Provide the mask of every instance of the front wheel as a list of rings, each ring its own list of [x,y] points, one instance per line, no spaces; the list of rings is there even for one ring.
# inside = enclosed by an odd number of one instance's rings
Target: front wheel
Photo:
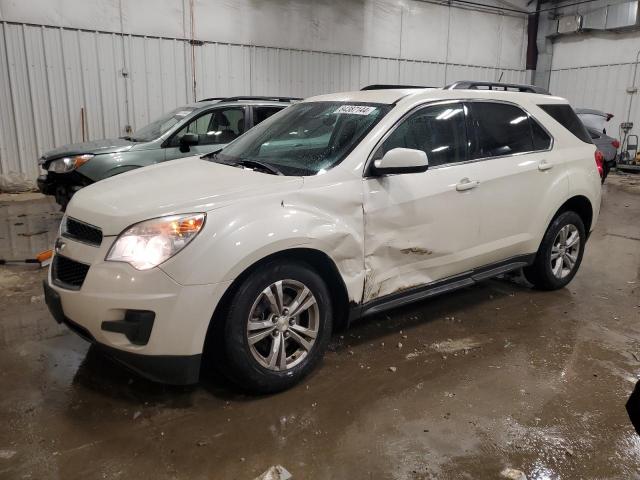
[[[272,262],[259,268],[248,276],[236,291],[227,315],[224,331],[224,345],[229,371],[227,376],[245,390],[256,393],[271,393],[286,389],[294,385],[310,372],[322,358],[331,335],[332,309],[330,294],[323,280],[311,267],[301,263],[285,262]]]
[[[563,288],[573,279],[581,263],[586,241],[586,235],[584,225],[579,215],[572,211],[568,211],[561,214],[554,219],[545,234],[533,264],[524,268],[524,274],[527,280],[537,288],[543,290],[553,290]]]

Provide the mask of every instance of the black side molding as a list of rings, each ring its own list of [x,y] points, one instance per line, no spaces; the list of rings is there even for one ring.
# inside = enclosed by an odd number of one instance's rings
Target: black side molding
[[[363,304],[352,307],[349,316],[350,321],[358,318],[375,314],[411,303],[429,298],[443,293],[459,289],[532,264],[535,258],[535,253],[515,257],[493,264],[440,280],[429,284],[411,288],[374,299]]]
[[[368,85],[360,89],[362,91],[376,90],[397,89],[417,89],[434,88],[438,88],[436,87],[423,86],[411,85],[406,85],[384,84],[371,84],[373,85]]]

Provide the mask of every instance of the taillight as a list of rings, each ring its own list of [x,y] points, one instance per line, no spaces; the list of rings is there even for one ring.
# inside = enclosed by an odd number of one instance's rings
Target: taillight
[[[611,143],[614,148],[617,149],[620,147],[620,142],[616,139],[614,139]]]
[[[595,160],[599,174],[602,178],[603,175],[603,170],[604,156],[603,154],[600,150],[596,150],[594,155],[595,159]]]

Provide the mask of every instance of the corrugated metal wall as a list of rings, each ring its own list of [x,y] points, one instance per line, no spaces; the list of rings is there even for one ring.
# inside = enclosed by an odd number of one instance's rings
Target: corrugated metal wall
[[[83,141],[82,108],[85,113],[84,139],[93,139],[123,135],[125,126],[140,127],[167,110],[192,101],[194,73],[196,98],[244,94],[306,96],[334,91],[358,89],[371,83],[396,83],[442,85],[460,79],[485,79],[522,82],[525,76],[524,69],[505,69],[492,66],[447,64],[443,63],[208,42],[193,48],[187,40],[129,35],[6,22],[0,22],[0,174],[21,173],[33,179],[38,175],[37,157],[54,146]]]
[[[567,98],[575,108],[592,108],[615,114],[613,119],[609,123],[607,130],[611,136],[620,138],[619,129],[619,124],[627,119],[630,97],[626,90],[631,84],[633,69],[633,64],[619,64],[552,70],[551,75],[550,88],[553,94]],[[640,101],[636,98],[632,106],[630,119],[636,126],[640,126]]]
[[[550,91],[554,94],[567,98],[574,107],[592,108],[615,114],[613,119],[608,124],[607,133],[620,139],[619,124],[629,118],[636,126],[633,133],[640,133],[640,99],[634,94],[631,111],[629,116],[629,107],[632,97],[626,90],[633,86],[633,74],[637,53],[640,46],[640,32],[629,32],[623,34],[609,33],[562,38],[555,42],[553,48],[553,59],[550,77]],[[640,86],[640,68],[635,86]]]

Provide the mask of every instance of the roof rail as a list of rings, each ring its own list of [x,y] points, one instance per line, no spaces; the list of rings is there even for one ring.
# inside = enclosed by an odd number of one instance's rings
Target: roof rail
[[[435,88],[427,86],[403,85],[383,84],[372,84],[374,85],[369,85],[362,88],[361,87],[361,91],[377,90],[394,89],[414,89]]]
[[[213,97],[205,98],[198,100],[198,102],[213,101],[227,102],[247,100],[262,100],[269,101],[290,102],[295,101],[302,100],[302,98],[294,97],[282,97],[276,96],[272,97],[266,96],[237,96],[235,97]]]
[[[270,96],[236,96],[232,97],[220,98],[220,102],[228,102],[248,100],[276,101],[277,102],[290,102],[302,100],[302,98],[298,97],[271,96]]]
[[[492,82],[478,81],[458,81],[444,87],[444,89],[449,90],[463,89],[482,90],[512,91],[550,95],[549,91],[541,87],[533,85]]]

